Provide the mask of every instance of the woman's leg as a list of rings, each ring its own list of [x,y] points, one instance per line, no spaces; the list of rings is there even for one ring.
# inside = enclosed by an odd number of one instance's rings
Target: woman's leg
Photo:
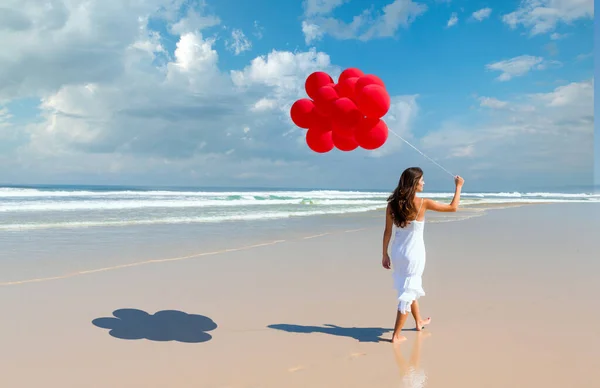
[[[398,309],[397,313],[395,325],[393,335],[392,342],[394,343],[398,343],[406,340],[407,338],[401,335],[401,332],[404,325],[408,316],[408,313],[402,314]]]
[[[421,331],[423,327],[427,325],[431,322],[431,318],[428,318],[424,320],[421,319],[418,301],[414,300],[411,305],[411,309],[413,317],[415,321],[417,331]]]

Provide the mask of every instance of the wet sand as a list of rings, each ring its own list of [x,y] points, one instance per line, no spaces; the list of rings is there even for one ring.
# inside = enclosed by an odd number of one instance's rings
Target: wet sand
[[[397,348],[389,343],[396,305],[390,272],[381,268],[380,257],[383,220],[366,213],[360,228],[340,228],[312,234],[291,231],[286,239],[281,234],[241,246],[232,235],[229,251],[221,249],[201,256],[189,251],[147,263],[144,252],[134,261],[142,264],[32,282],[9,282],[0,287],[0,305],[4,308],[0,325],[0,387],[445,387],[596,387],[599,381],[600,335],[597,328],[600,262],[600,206],[593,204],[550,204],[489,211],[486,215],[460,221],[427,224],[425,234],[428,258],[424,279],[425,297],[420,300],[422,313],[433,318],[425,336],[418,336],[411,321],[406,326],[407,341]]]

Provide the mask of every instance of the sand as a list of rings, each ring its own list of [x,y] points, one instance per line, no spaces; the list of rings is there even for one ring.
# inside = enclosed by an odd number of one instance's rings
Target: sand
[[[334,228],[312,234],[289,231],[288,238],[264,236],[260,241],[246,241],[242,249],[192,256],[201,252],[188,252],[137,265],[85,273],[32,282],[4,282],[0,288],[0,301],[3,311],[0,327],[0,387],[359,387],[596,387],[600,378],[600,335],[597,328],[600,260],[600,206],[593,204],[550,204],[489,211],[486,215],[461,221],[427,224],[425,234],[428,256],[423,285],[427,294],[421,301],[422,313],[434,319],[424,335],[419,336],[410,320],[405,333],[409,340],[398,348],[389,343],[396,305],[390,272],[381,268],[380,257],[383,219],[372,213],[365,214],[360,228]],[[127,263],[141,263],[149,259],[143,251],[136,260],[128,258]],[[229,247],[240,248],[232,232]]]

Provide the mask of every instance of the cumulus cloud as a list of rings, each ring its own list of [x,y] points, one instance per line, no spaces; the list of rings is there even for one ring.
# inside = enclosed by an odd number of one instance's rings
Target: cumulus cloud
[[[456,12],[452,13],[450,18],[447,23],[447,27],[451,27],[457,24],[458,22],[458,17]]]
[[[231,75],[233,83],[239,88],[247,91],[257,88],[262,93],[270,93],[278,102],[279,106],[290,104],[295,99],[305,94],[304,87],[304,81],[309,74],[318,70],[326,71],[334,78],[340,74],[341,70],[338,66],[332,65],[329,55],[313,48],[305,52],[294,53],[286,51],[273,50],[269,54],[256,57],[248,66],[241,70],[232,70]]]
[[[531,71],[536,70],[543,70],[551,66],[560,66],[560,62],[554,61],[548,61],[541,57],[526,55],[522,55],[517,57],[488,64],[486,67],[489,70],[502,72],[496,79],[500,81],[508,81],[515,77],[519,77],[525,75]]]
[[[480,106],[495,109],[500,109],[506,107],[508,104],[508,102],[499,100],[495,98],[491,97],[480,97],[479,102],[480,100]]]
[[[252,107],[251,109],[256,112],[259,112],[272,110],[276,108],[277,106],[277,101],[273,99],[263,98],[262,98],[256,102]]]
[[[234,29],[231,34],[231,40],[226,41],[226,45],[229,50],[233,52],[237,55],[241,54],[242,52],[250,50],[252,48],[252,44],[245,35],[242,30],[238,29]]]
[[[563,34],[557,33],[555,32],[550,35],[551,40],[558,40],[566,38],[569,34]]]
[[[224,71],[215,45],[218,38],[203,30],[212,23],[192,23],[189,10],[182,11],[178,2],[163,0],[132,2],[90,0],[85,7],[74,7],[71,2],[48,1],[55,9],[40,8],[35,1],[11,3],[11,21],[0,33],[5,50],[0,53],[0,180],[7,182],[130,184],[250,185],[346,187],[356,186],[356,177],[362,173],[370,175],[369,186],[386,186],[395,179],[402,166],[420,163],[422,158],[392,134],[384,147],[377,151],[333,152],[323,155],[312,153],[304,143],[304,131],[295,127],[289,118],[289,109],[294,100],[305,95],[304,80],[314,70],[324,70],[336,79],[341,70],[326,53],[314,49],[296,52],[273,50],[231,71]],[[532,154],[508,135],[516,132],[529,136],[546,131],[568,134],[569,140],[549,142],[557,137],[523,137],[533,144],[544,144],[545,152],[567,157],[573,152],[575,159],[564,167],[575,166],[586,154],[572,151],[589,134],[586,129],[591,119],[586,103],[592,100],[584,83],[575,83],[548,93],[504,101],[489,98],[479,103],[488,108],[493,120],[474,132],[462,126],[445,125],[433,134],[423,136],[413,130],[419,125],[418,95],[392,96],[392,106],[385,120],[393,131],[434,156],[447,157],[449,162],[472,161],[473,169],[485,173],[503,161],[499,155],[509,149],[512,157],[534,163],[546,161],[546,154]],[[40,116],[15,119],[5,103],[23,97],[39,98]],[[180,31],[173,39],[176,45],[166,44],[165,36],[149,27],[157,17],[165,20],[171,32]],[[334,3],[323,1],[315,9],[324,11]],[[192,14],[208,16],[204,8],[195,8]],[[493,148],[487,139],[506,139]],[[512,77],[520,71],[508,70]]]
[[[562,85],[549,92],[521,95],[510,101],[501,101],[494,98],[484,97],[480,99],[482,106],[493,108],[487,120],[471,126],[449,122],[444,123],[439,129],[422,138],[422,146],[429,152],[439,155],[441,159],[479,178],[485,179],[484,174],[492,165],[497,179],[522,178],[525,168],[533,181],[537,179],[537,184],[542,185],[546,179],[553,179],[556,185],[563,184],[590,184],[593,160],[593,80]],[[569,172],[572,176],[564,177]],[[464,162],[456,161],[464,158]]]
[[[158,69],[151,74],[136,70],[123,75],[123,79],[112,84],[66,86],[43,100],[42,106],[45,122],[31,128],[34,144],[40,144],[49,153],[54,148],[66,147],[80,151],[99,153],[123,152],[170,158],[188,158],[200,152],[224,153],[235,147],[237,155],[249,155],[269,150],[269,143],[281,130],[279,122],[286,119],[286,111],[280,107],[289,105],[301,93],[304,78],[315,69],[333,70],[326,54],[311,51],[306,53],[273,52],[267,56],[257,58],[245,69],[228,74],[219,70],[217,53],[213,46],[215,42],[197,33],[180,36],[173,58],[162,72]],[[255,127],[251,143],[243,143],[235,128]],[[274,121],[265,121],[259,116],[249,115],[248,111],[266,112],[280,106]],[[294,147],[299,153],[304,149]]]
[[[319,40],[324,36],[325,32],[316,24],[307,22],[308,21],[302,21],[302,31],[304,35],[306,44],[309,45],[311,42]]]
[[[0,33],[3,49],[0,53],[0,102],[15,98],[34,97],[50,93],[65,85],[77,85],[83,83],[103,83],[115,81],[133,59],[134,55],[165,56],[166,52],[159,33],[148,29],[149,17],[162,18],[172,34],[181,35],[192,34],[220,23],[219,17],[207,14],[202,3],[194,7],[188,7],[183,17],[178,18],[180,10],[178,3],[171,0],[151,0],[139,2],[125,2],[117,0],[91,1],[83,3],[60,0],[49,0],[42,3],[36,1],[6,0],[3,5]]]
[[[328,14],[336,8],[341,5],[349,1],[350,0],[305,0],[304,4],[305,12],[307,16],[323,15]]]
[[[362,160],[368,152],[348,154],[317,155],[308,150],[304,141],[304,131],[294,126],[288,116],[292,102],[305,95],[304,80],[312,71],[321,70],[337,77],[342,69],[332,63],[328,54],[313,49],[303,52],[273,51],[252,60],[248,65],[237,70],[223,71],[220,66],[215,37],[203,33],[201,29],[207,23],[198,23],[198,10],[185,12],[177,19],[178,12],[163,10],[161,16],[171,25],[170,32],[177,33],[174,50],[166,50],[163,36],[148,27],[148,20],[157,17],[150,8],[131,8],[126,4],[115,2],[119,15],[121,33],[110,48],[117,51],[114,56],[98,55],[93,66],[72,65],[70,73],[54,68],[59,79],[36,78],[32,83],[30,78],[44,66],[21,73],[16,67],[23,66],[18,57],[13,59],[12,73],[4,68],[0,71],[13,89],[1,91],[6,101],[28,95],[40,98],[40,115],[29,122],[0,132],[2,147],[0,175],[4,181],[21,181],[24,177],[37,183],[54,179],[60,181],[129,183],[133,180],[165,184],[177,184],[188,180],[216,184],[256,184],[256,179],[264,183],[294,185],[306,178],[306,174],[318,172],[315,168],[324,159],[351,164],[353,159],[358,166],[334,177],[326,174],[313,180],[315,185],[348,184],[356,172],[366,168]],[[406,133],[416,113],[416,102],[409,97],[395,96],[389,123],[400,133]],[[48,45],[44,54],[47,58],[57,58],[54,49],[68,58],[79,58],[70,41],[81,39],[80,34],[67,35],[62,45]],[[99,36],[115,33],[114,26],[99,27],[103,13],[86,14],[85,22],[97,28]],[[74,10],[67,10],[67,24],[83,23]],[[0,122],[2,129],[11,123],[10,113],[2,108]],[[46,44],[45,36],[35,33],[40,42],[31,42],[32,48]],[[90,34],[89,42],[100,46],[104,44]],[[99,1],[90,8],[101,9],[108,3]],[[170,1],[154,6],[170,7]],[[109,76],[102,77],[107,68],[111,70]],[[29,50],[15,46],[16,52]]]
[[[378,11],[368,8],[356,15],[348,22],[337,18],[332,15],[335,9],[348,1],[345,0],[304,0],[305,18],[302,22],[302,30],[304,34],[306,43],[309,44],[320,39],[326,35],[342,40],[355,39],[365,41],[377,38],[393,37],[401,26],[406,28],[419,16],[426,12],[427,5],[410,0],[395,0],[388,4]]]
[[[201,3],[199,8],[189,8],[185,17],[170,25],[170,33],[177,35],[182,35],[187,33],[191,33],[219,25],[221,22],[220,18],[214,15],[205,14],[205,8]]]
[[[523,0],[516,11],[504,15],[502,19],[510,28],[515,29],[519,26],[527,28],[532,36],[547,33],[553,31],[559,23],[569,24],[580,19],[593,19],[594,13],[594,4],[593,0]]]
[[[473,11],[472,18],[478,21],[482,21],[485,19],[489,18],[492,12],[492,9],[490,8],[484,8],[474,12]]]

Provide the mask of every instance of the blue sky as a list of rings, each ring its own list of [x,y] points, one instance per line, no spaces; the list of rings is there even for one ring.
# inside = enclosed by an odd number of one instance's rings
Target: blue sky
[[[600,191],[600,123],[594,121],[594,179],[594,184],[596,188],[596,191]],[[594,27],[595,46],[595,52],[597,53],[600,48],[600,39],[597,38],[600,36],[600,27],[597,23]],[[600,73],[600,65],[597,60],[595,62],[594,74],[597,75]],[[594,99],[594,112],[600,109],[600,102],[598,99]],[[593,92],[597,91],[596,87]]]
[[[321,156],[310,152],[303,141],[304,131],[294,127],[288,116],[289,105],[304,94],[303,81],[311,71],[324,70],[335,76],[345,67],[358,67],[383,79],[393,100],[389,114],[384,118],[390,127],[454,173],[463,175],[472,190],[535,190],[592,185],[594,177],[593,120],[593,2],[589,0],[462,1],[458,0],[384,0],[365,2],[358,0],[255,1],[215,0],[198,1],[150,0],[141,4],[125,4],[118,0],[91,1],[84,7],[59,0],[50,1],[44,6],[11,0],[1,19],[0,39],[9,47],[0,56],[0,183],[33,183],[364,188],[390,188],[406,166],[421,165],[426,171],[428,188],[438,190],[451,189],[451,178],[394,137],[378,151],[334,152]]]

